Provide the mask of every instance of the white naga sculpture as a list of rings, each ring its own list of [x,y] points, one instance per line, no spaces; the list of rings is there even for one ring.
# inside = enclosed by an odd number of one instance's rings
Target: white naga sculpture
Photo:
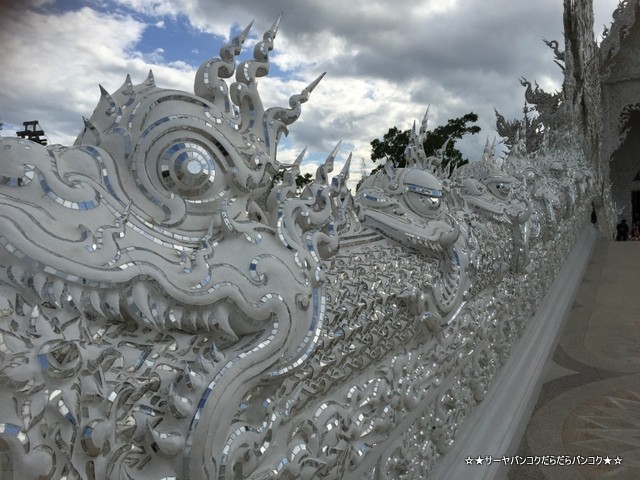
[[[275,186],[277,141],[321,79],[290,99],[289,108],[263,108],[255,78],[266,75],[277,22],[254,48],[254,59],[235,65],[248,28],[197,71],[194,94],[157,88],[152,75],[136,86],[128,78],[116,93],[105,92],[73,147],[44,146],[17,138],[0,137],[0,446],[11,455],[5,469],[17,478],[152,479],[423,478],[454,441],[458,426],[484,395],[549,285],[590,212],[590,173],[577,146],[559,132],[549,134],[551,147],[534,155],[514,146],[508,159],[497,159],[492,149],[448,178],[436,158],[427,158],[422,147],[427,121],[414,131],[405,169],[388,168],[365,180],[354,198],[346,187],[349,166],[329,181],[337,148],[318,169],[314,182],[296,194],[295,178],[304,153]]]

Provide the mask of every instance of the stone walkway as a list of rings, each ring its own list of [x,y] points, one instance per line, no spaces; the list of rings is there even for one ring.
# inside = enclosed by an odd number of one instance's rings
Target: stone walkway
[[[598,480],[603,479],[640,480],[640,242],[609,242],[601,240],[597,245],[561,334],[536,406],[520,445],[518,455],[522,457],[533,456],[534,461],[542,460],[542,455],[561,456],[576,460],[584,465],[558,466],[526,465],[510,467],[508,480]]]

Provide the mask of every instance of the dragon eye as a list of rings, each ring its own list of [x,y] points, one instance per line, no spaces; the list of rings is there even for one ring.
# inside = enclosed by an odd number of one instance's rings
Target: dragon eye
[[[492,193],[497,196],[503,197],[503,198],[508,196],[511,190],[512,185],[508,182],[493,182],[488,185]]]
[[[208,189],[213,182],[216,174],[213,153],[205,146],[197,142],[185,140],[181,140],[171,144],[165,148],[160,157],[159,167],[161,179],[169,189],[188,197],[198,196]]]
[[[439,209],[441,202],[440,198],[436,197],[429,196],[425,196],[423,200],[424,204],[431,210]]]

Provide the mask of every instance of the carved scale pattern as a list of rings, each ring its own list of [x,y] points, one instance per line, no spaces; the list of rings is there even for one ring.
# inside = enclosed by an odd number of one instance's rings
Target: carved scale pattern
[[[481,401],[565,259],[589,214],[594,175],[580,145],[582,137],[547,118],[560,112],[541,108],[541,120],[552,126],[543,145],[532,153],[516,141],[507,159],[499,159],[488,145],[481,159],[457,170],[449,179],[438,157],[428,157],[421,148],[428,118],[413,132],[405,169],[386,168],[365,180],[354,197],[346,188],[350,161],[330,180],[338,145],[318,168],[315,180],[300,193],[294,185],[305,151],[274,186],[273,177],[281,166],[275,159],[278,138],[296,118],[320,78],[290,99],[289,108],[263,108],[255,79],[266,75],[279,20],[258,41],[251,59],[235,65],[249,26],[198,69],[193,94],[158,88],[152,75],[136,86],[129,77],[113,95],[102,89],[99,104],[73,147],[43,147],[13,138],[0,138],[0,437],[10,447],[13,475],[28,478],[122,479],[423,478],[455,441],[459,425]]]

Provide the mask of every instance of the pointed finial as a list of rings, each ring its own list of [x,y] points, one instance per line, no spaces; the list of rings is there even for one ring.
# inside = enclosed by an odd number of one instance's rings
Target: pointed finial
[[[263,35],[263,39],[255,45],[254,50],[254,59],[259,62],[266,62],[268,65],[268,57],[269,51],[273,50],[273,40],[275,39],[281,18],[282,18],[282,13],[270,28]],[[255,73],[256,76],[264,76],[268,72],[266,72],[258,74],[256,71]]]
[[[99,87],[101,94],[101,96],[105,98],[106,99],[110,99],[111,97],[111,96],[107,90],[100,84],[99,83]]]
[[[483,152],[481,159],[481,161],[488,161],[488,160],[490,156],[490,148],[489,139],[487,135]]]
[[[294,160],[294,165],[300,166],[304,157],[306,153],[307,148],[305,147],[300,153],[297,157],[295,161]]]
[[[149,85],[150,86],[155,86],[155,81],[153,73],[151,69],[150,69],[147,77],[145,81],[145,83]]]
[[[266,112],[267,116],[278,121],[271,124],[271,128],[269,133],[270,137],[278,139],[281,133],[287,132],[286,125],[290,125],[298,119],[301,113],[301,104],[307,102],[311,93],[326,74],[326,72],[319,76],[306,87],[302,91],[300,94],[295,94],[290,97],[289,102],[290,108],[286,109],[281,107],[272,107]]]
[[[421,129],[421,133],[425,133],[427,131],[429,115],[430,105],[427,106],[427,107],[422,121],[420,131]]]
[[[244,41],[248,35],[254,23],[254,20],[252,20],[241,32],[238,36],[240,38]]]
[[[348,180],[350,167],[352,156],[352,152],[350,152],[346,161],[344,165],[339,174],[333,177],[331,184],[331,189],[334,194],[341,195],[347,192],[346,184]]]
[[[340,140],[331,152],[325,161],[324,166],[326,169],[327,173],[329,173],[333,171],[334,161],[342,142],[342,140]]]
[[[99,83],[99,87],[101,95],[101,102],[104,101],[108,104],[108,108],[105,111],[106,114],[110,116],[116,112],[116,104],[114,100],[107,90]]]
[[[346,181],[349,178],[350,168],[352,157],[352,153],[351,151],[339,175]]]
[[[270,30],[272,32],[273,36],[274,39],[278,31],[281,20],[283,16],[283,12],[282,12],[272,26]]]
[[[254,21],[252,20],[239,34],[234,37],[229,44],[223,45],[220,49],[220,58],[226,62],[231,62],[235,56],[239,55],[241,51],[241,48],[245,41],[253,25]],[[230,73],[226,76],[229,76],[233,73]]]
[[[330,153],[324,163],[325,164],[320,165],[316,171],[316,181],[322,184],[326,184],[328,180],[328,173],[333,172],[334,161],[342,141],[341,139]]]
[[[324,72],[320,75],[313,81],[303,90],[305,90],[309,93],[311,93],[324,77],[326,74],[326,72]]]
[[[86,128],[92,130],[92,131],[95,130],[95,126],[92,123],[87,117],[83,116],[82,115],[83,122]]]
[[[100,134],[99,132],[90,120],[84,116],[82,116],[83,121],[84,123],[85,129],[91,132],[96,138],[96,146],[100,141]]]
[[[129,74],[127,74],[124,82],[121,88],[122,93],[126,94],[130,94],[133,93],[133,86],[131,78]]]
[[[447,148],[453,137],[454,136],[449,136],[442,146],[441,149],[438,150],[439,155],[440,153],[440,158],[443,159],[446,152]]]

